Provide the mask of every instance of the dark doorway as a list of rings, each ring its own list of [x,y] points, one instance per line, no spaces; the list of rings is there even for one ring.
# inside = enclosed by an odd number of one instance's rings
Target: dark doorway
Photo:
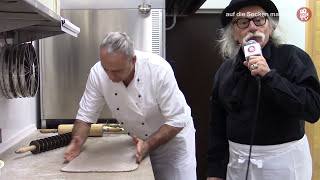
[[[217,33],[217,29],[221,28],[220,21],[220,14],[193,14],[195,15],[184,17],[178,17],[174,28],[166,32],[166,58],[173,68],[180,88],[184,94],[191,109],[196,131],[197,165],[198,180],[204,180],[207,176],[207,168],[206,153],[208,149],[209,120],[210,116],[209,101],[215,73],[222,63],[224,61],[219,54],[216,45]],[[166,17],[167,27],[171,25],[172,21],[172,17]]]

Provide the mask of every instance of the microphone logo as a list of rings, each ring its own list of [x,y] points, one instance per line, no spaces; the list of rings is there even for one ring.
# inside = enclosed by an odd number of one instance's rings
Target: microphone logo
[[[247,42],[243,48],[244,53],[246,61],[247,60],[248,60],[250,56],[257,56],[262,55],[261,47],[259,43],[258,44],[255,40],[251,40]]]
[[[255,46],[250,46],[248,49],[249,52],[251,53],[255,51]]]

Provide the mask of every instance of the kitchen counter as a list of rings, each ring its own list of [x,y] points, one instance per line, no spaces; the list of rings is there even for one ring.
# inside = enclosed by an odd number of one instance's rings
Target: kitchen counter
[[[58,134],[54,133],[42,134],[37,130],[29,136],[25,138],[21,141],[0,155],[0,160],[4,161],[4,167],[0,169],[0,179],[22,179],[26,180],[43,179],[49,180],[54,179],[72,179],[81,180],[96,179],[119,180],[124,180],[128,179],[133,180],[154,180],[154,177],[151,164],[149,157],[145,158],[140,164],[138,169],[134,171],[128,172],[104,173],[105,172],[95,173],[75,173],[61,172],[60,169],[66,165],[64,158],[64,153],[67,147],[67,146],[62,147],[48,151],[43,152],[38,154],[32,154],[31,152],[27,152],[22,154],[15,154],[15,151],[20,148],[29,146],[29,143],[34,140],[56,135]],[[87,141],[94,141],[95,138],[107,138],[111,136],[128,136],[125,134],[104,134],[104,137],[89,137]]]

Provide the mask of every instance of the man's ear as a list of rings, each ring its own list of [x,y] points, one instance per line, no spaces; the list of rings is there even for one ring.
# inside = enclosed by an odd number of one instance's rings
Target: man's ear
[[[136,55],[133,55],[132,60],[133,64],[137,63],[136,62]]]

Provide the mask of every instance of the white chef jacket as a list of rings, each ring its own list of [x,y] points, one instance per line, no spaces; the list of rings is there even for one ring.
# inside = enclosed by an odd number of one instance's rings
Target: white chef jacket
[[[112,82],[103,68],[100,61],[95,64],[91,69],[87,82],[85,91],[80,102],[80,107],[76,119],[91,123],[96,123],[100,112],[106,102],[117,120],[128,133],[131,136],[135,135],[139,138],[144,140],[157,131],[162,125],[166,124],[175,127],[184,127],[182,131],[174,138],[166,144],[161,146],[150,154],[152,164],[154,173],[157,180],[177,180],[181,179],[186,180],[196,180],[195,138],[195,131],[190,108],[187,104],[184,96],[178,86],[172,69],[168,62],[161,57],[155,54],[139,51],[135,51],[137,59],[135,65],[135,74],[133,79],[127,87],[122,82],[118,83]]]

